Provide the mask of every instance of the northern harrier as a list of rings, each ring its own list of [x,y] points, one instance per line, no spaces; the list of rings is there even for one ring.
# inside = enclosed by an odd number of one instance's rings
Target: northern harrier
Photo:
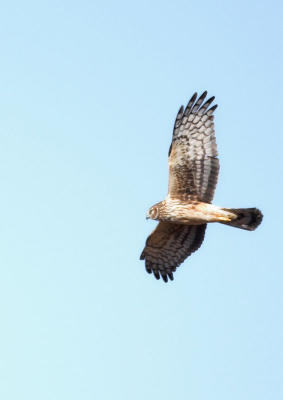
[[[173,273],[184,260],[201,246],[204,238],[207,223],[216,222],[251,231],[257,228],[263,217],[261,212],[256,208],[231,209],[219,207],[211,204],[217,182],[219,169],[219,161],[217,157],[217,149],[215,137],[213,113],[217,105],[210,106],[215,97],[210,98],[203,103],[208,92],[204,92],[197,100],[197,92],[193,95],[185,109],[181,107],[177,115],[174,127],[172,141],[169,151],[169,188],[167,197],[162,201],[152,206],[147,213],[147,218],[160,221],[156,228],[147,239],[145,247],[139,259],[145,259],[145,266],[148,273],[153,273],[156,278],[160,280],[160,275],[166,283],[169,277],[173,281]]]

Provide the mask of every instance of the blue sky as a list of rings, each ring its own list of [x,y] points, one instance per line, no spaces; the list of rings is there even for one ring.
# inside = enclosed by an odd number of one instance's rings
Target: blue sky
[[[1,6],[0,21],[1,80],[0,113],[1,117],[0,176],[1,187],[0,240],[0,398],[7,400],[173,399],[184,400],[283,399],[282,370],[283,355],[282,334],[282,176],[282,27],[283,9],[280,1],[204,2],[183,1],[175,2],[12,1]],[[186,103],[193,92],[206,90],[215,97],[219,107],[216,112],[216,130],[221,169],[214,203],[229,207],[259,207],[264,213],[264,223],[253,233],[215,224],[208,227],[203,246],[178,269],[173,283],[166,285],[147,274],[139,258],[145,239],[156,223],[145,219],[146,209],[166,196],[167,188],[167,156],[175,115],[180,105]]]

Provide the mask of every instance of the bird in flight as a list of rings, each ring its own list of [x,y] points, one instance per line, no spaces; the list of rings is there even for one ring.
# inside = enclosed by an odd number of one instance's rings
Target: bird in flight
[[[224,208],[211,204],[218,178],[219,164],[214,127],[214,112],[218,105],[211,106],[215,97],[210,98],[204,102],[207,95],[206,90],[198,99],[197,92],[192,97],[185,108],[181,106],[175,121],[172,140],[169,150],[169,188],[167,197],[162,201],[152,206],[147,213],[147,218],[159,221],[157,226],[147,239],[144,249],[139,259],[145,260],[145,266],[148,273],[153,273],[158,280],[161,276],[165,282],[173,279],[173,273],[182,262],[202,245],[207,223],[217,222],[231,226],[251,231],[257,228],[263,217],[261,211],[256,208],[242,208],[238,209]]]

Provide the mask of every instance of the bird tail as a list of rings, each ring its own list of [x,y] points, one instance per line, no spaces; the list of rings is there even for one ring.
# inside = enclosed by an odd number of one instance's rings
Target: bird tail
[[[246,208],[234,209],[226,208],[223,210],[230,212],[234,214],[236,214],[236,218],[228,222],[222,222],[222,223],[230,226],[252,231],[256,229],[260,224],[263,218],[263,215],[259,209],[255,208]]]

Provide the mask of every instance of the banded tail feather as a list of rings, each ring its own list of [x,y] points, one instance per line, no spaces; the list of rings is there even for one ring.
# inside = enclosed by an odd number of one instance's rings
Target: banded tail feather
[[[263,215],[259,209],[255,208],[242,208],[236,209],[226,208],[223,210],[230,212],[231,212],[237,215],[237,218],[229,222],[221,222],[221,223],[234,227],[246,230],[252,231],[256,229],[260,224],[263,218]]]

